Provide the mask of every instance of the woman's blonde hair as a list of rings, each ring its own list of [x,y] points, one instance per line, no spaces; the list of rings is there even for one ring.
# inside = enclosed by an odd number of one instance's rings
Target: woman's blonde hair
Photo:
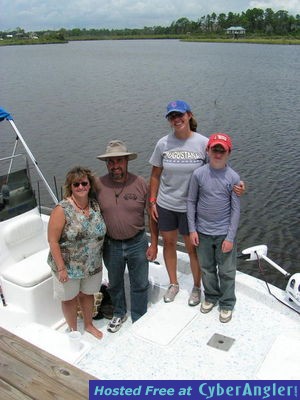
[[[85,177],[89,180],[90,186],[89,197],[94,197],[96,192],[95,187],[95,177],[91,171],[90,169],[80,166],[76,166],[67,172],[65,183],[64,186],[64,198],[70,197],[72,194],[72,189],[71,187],[74,182],[79,180]]]

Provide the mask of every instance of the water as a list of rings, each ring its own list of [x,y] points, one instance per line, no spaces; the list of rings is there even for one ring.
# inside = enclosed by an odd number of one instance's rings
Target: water
[[[300,192],[298,175],[300,168],[300,105],[299,101],[300,85],[300,47],[244,44],[185,43],[174,40],[148,40],[144,41],[122,41],[72,42],[68,44],[0,47],[0,72],[1,78],[0,105],[13,114],[17,125],[39,163],[40,167],[50,181],[56,176],[58,186],[62,185],[67,169],[76,164],[88,165],[99,174],[105,173],[105,163],[97,161],[96,156],[104,151],[108,140],[118,138],[126,141],[130,151],[136,151],[140,154],[137,160],[130,162],[130,170],[148,178],[150,173],[149,158],[157,140],[170,130],[164,116],[166,103],[174,99],[184,99],[190,103],[199,124],[199,131],[208,137],[212,132],[222,131],[232,135],[234,147],[230,163],[246,183],[247,191],[243,198],[239,236],[239,250],[258,244],[268,244],[270,258],[292,273],[300,270],[299,236]],[[270,282],[282,287],[286,284],[281,274],[267,265],[263,264]],[[257,264],[239,261],[239,269],[258,276]],[[8,147],[8,143],[0,141],[3,147]]]

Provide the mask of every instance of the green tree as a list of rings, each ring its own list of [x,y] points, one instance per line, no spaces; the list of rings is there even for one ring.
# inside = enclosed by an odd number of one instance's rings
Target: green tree
[[[273,34],[274,30],[274,12],[271,8],[267,8],[264,13],[264,17],[265,31],[267,34]]]
[[[224,13],[222,13],[218,15],[217,19],[218,29],[224,31],[222,30],[226,29],[227,25],[227,21],[226,14]]]
[[[263,29],[264,23],[264,12],[262,9],[254,8],[252,9],[248,9],[245,14],[247,21],[247,28],[252,32],[258,31],[262,31]]]
[[[240,18],[239,14],[234,14],[233,12],[229,12],[227,17],[227,21],[226,28],[228,28],[232,26],[240,25]]]
[[[289,21],[288,12],[284,10],[279,10],[274,14],[275,28],[275,32],[282,35],[287,34],[289,31]]]
[[[184,17],[183,17],[179,19],[174,23],[174,22],[172,23],[174,31],[174,33],[179,34],[184,34],[188,32],[190,32],[190,22],[188,18]]]

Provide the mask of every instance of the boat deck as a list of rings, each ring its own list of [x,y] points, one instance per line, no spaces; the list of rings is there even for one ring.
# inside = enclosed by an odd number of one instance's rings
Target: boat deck
[[[167,287],[167,275],[157,278],[165,283],[159,287],[153,284],[151,296],[157,299],[144,316],[134,324],[128,319],[117,333],[108,333],[106,329],[108,319],[94,320],[95,325],[104,332],[104,337],[100,341],[83,331],[82,320],[78,321],[78,328],[82,333],[82,349],[76,354],[69,349],[66,325],[61,326],[58,330],[36,324],[20,325],[12,330],[15,334],[73,365],[97,379],[106,380],[200,380],[257,380],[280,379],[299,380],[298,355],[300,351],[300,333],[299,314],[280,303],[270,295],[264,282],[238,271],[236,279],[236,290],[237,302],[230,323],[222,324],[219,320],[219,311],[217,306],[208,314],[200,313],[199,306],[189,307],[187,303],[190,290],[192,286],[192,279],[187,267],[186,273],[184,268],[179,274],[180,290],[173,303],[164,303],[162,297]],[[279,297],[284,295],[281,290],[271,285],[271,291]]]
[[[268,294],[264,283],[247,275],[237,273],[237,301],[232,320],[224,325],[219,320],[219,312],[217,306],[208,314],[200,313],[199,306],[191,307],[187,306],[188,290],[181,290],[173,303],[165,304],[162,299],[148,311],[147,315],[132,325],[128,320],[118,333],[111,334],[106,331],[107,320],[102,320],[97,323],[105,333],[104,339],[98,343],[86,333],[83,338],[93,342],[93,348],[77,363],[78,367],[100,379],[151,380],[159,379],[174,380],[237,379],[300,379],[297,355],[300,351],[300,333],[299,314],[290,310]],[[216,339],[216,348],[207,344],[215,334],[222,335]],[[232,346],[227,351],[223,349],[232,342]],[[188,280],[189,289],[191,284],[189,275]],[[277,288],[271,287],[274,292]]]
[[[149,298],[151,302],[147,313],[134,324],[128,319],[117,333],[108,333],[106,329],[108,319],[94,320],[95,325],[104,332],[102,341],[83,331],[82,321],[79,319],[78,329],[82,332],[82,346],[79,352],[72,352],[69,348],[66,324],[56,330],[37,324],[20,324],[11,330],[15,334],[99,379],[116,380],[154,380],[161,379],[176,380],[237,379],[300,379],[297,356],[300,352],[300,307],[296,306],[298,313],[283,305],[270,295],[264,282],[248,275],[238,272],[236,278],[236,290],[237,302],[230,323],[222,324],[219,320],[219,311],[217,306],[209,314],[201,314],[199,306],[189,307],[187,303],[192,284],[192,279],[187,255],[181,252],[179,276],[180,290],[173,303],[164,303],[163,297],[169,281],[165,267],[161,264],[151,264],[149,279],[150,283]],[[283,300],[284,292],[270,284],[271,292]],[[9,310],[0,306],[0,316]],[[9,324],[3,326],[9,328]]]

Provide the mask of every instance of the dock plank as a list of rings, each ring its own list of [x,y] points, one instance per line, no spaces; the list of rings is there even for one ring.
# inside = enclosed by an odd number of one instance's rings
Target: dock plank
[[[17,389],[6,382],[4,380],[0,379],[0,387],[1,399],[4,400],[32,400],[32,397],[29,397],[22,392]]]
[[[8,331],[0,327],[0,347],[1,353],[0,372],[2,399],[41,399],[46,400],[54,399],[73,400],[88,399],[88,390],[89,380],[97,378],[84,372],[62,360],[37,347]]]

